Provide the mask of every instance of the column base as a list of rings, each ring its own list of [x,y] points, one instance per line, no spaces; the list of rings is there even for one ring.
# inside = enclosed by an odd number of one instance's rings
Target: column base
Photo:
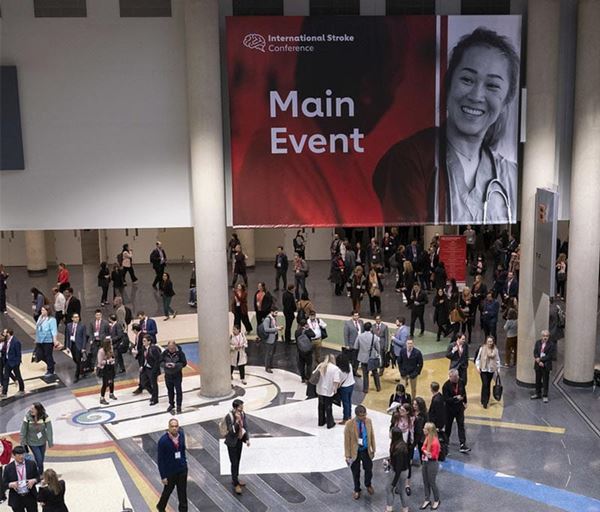
[[[535,383],[530,383],[521,381],[518,379],[516,379],[516,382],[518,386],[531,389],[535,388]]]
[[[47,275],[48,271],[48,269],[36,270],[29,270],[28,268],[27,272],[30,277],[40,276],[44,276]]]
[[[562,381],[565,384],[572,387],[583,388],[588,388],[593,386],[593,380],[588,381],[584,382],[576,382],[563,378]]]

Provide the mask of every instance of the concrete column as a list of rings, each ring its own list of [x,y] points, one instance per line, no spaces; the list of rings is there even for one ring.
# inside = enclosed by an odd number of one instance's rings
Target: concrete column
[[[47,271],[46,246],[45,241],[45,232],[41,230],[30,230],[25,232],[26,256],[26,262],[27,270],[29,275],[46,275]]]
[[[246,261],[247,267],[254,267],[256,259],[255,242],[255,229],[236,229],[235,231],[237,234],[241,244],[242,250],[247,257]]]
[[[568,294],[565,342],[569,349],[565,350],[564,383],[581,387],[592,386],[596,348],[599,264],[600,246],[600,174],[597,169],[600,159],[600,64],[596,51],[600,46],[600,33],[597,28],[600,22],[600,0],[580,0],[578,10],[577,51],[576,61],[573,159],[571,183],[569,241],[568,284],[573,293]]]
[[[423,249],[427,250],[431,241],[436,234],[443,234],[444,230],[443,226],[437,225],[424,225],[423,228],[423,242],[424,244]]]
[[[559,34],[560,0],[530,0],[528,4],[527,29],[527,63],[526,78],[527,88],[526,139],[523,169],[521,210],[520,257],[517,382],[522,385],[531,386],[535,381],[533,366],[533,346],[542,329],[548,327],[549,297],[536,292],[533,288],[535,209],[535,197],[536,187],[555,187],[555,168],[559,55]]]
[[[198,323],[201,387],[201,394],[208,397],[223,397],[231,393],[228,338],[229,332],[226,247],[225,199],[221,97],[219,33],[219,11],[218,0],[185,0],[185,30],[189,132],[190,136],[190,159],[192,183],[196,273],[198,288]]]

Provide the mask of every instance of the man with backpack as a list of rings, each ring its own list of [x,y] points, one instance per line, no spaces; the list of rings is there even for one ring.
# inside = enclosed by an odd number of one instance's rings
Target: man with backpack
[[[300,373],[302,383],[306,383],[312,373],[313,359],[313,345],[312,341],[315,337],[315,333],[311,328],[307,326],[307,319],[300,319],[298,328],[295,333],[295,338],[298,351],[298,366]]]

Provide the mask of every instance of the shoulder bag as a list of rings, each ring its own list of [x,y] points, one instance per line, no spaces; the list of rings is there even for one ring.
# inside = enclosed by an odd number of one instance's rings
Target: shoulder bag
[[[497,372],[496,375],[495,383],[492,390],[494,399],[498,401],[500,401],[502,397],[503,392],[503,388],[500,377],[499,372]]]
[[[367,365],[368,365],[368,372],[379,369],[381,365],[379,354],[375,351],[375,357],[372,356],[373,349],[374,343],[374,338],[375,336],[376,335],[372,334],[372,339],[370,348],[369,353],[369,357]]]

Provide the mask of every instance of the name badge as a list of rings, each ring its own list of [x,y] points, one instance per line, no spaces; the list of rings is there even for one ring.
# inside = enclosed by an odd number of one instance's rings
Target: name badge
[[[277,267],[281,267],[281,263],[277,263]]]
[[[72,342],[75,341],[75,336],[70,336],[70,339]]]
[[[37,434],[37,438],[40,439],[41,439],[43,435],[42,432],[38,432]]]
[[[176,460],[181,459],[181,452],[178,451],[174,453],[175,457]]]
[[[358,445],[362,447],[363,445],[363,440],[364,439],[360,438],[358,440]]]
[[[544,353],[546,352],[541,352],[540,357],[543,358],[544,358],[546,354]]]
[[[99,332],[97,331],[95,332],[94,333],[94,337],[98,338],[99,336]]]

